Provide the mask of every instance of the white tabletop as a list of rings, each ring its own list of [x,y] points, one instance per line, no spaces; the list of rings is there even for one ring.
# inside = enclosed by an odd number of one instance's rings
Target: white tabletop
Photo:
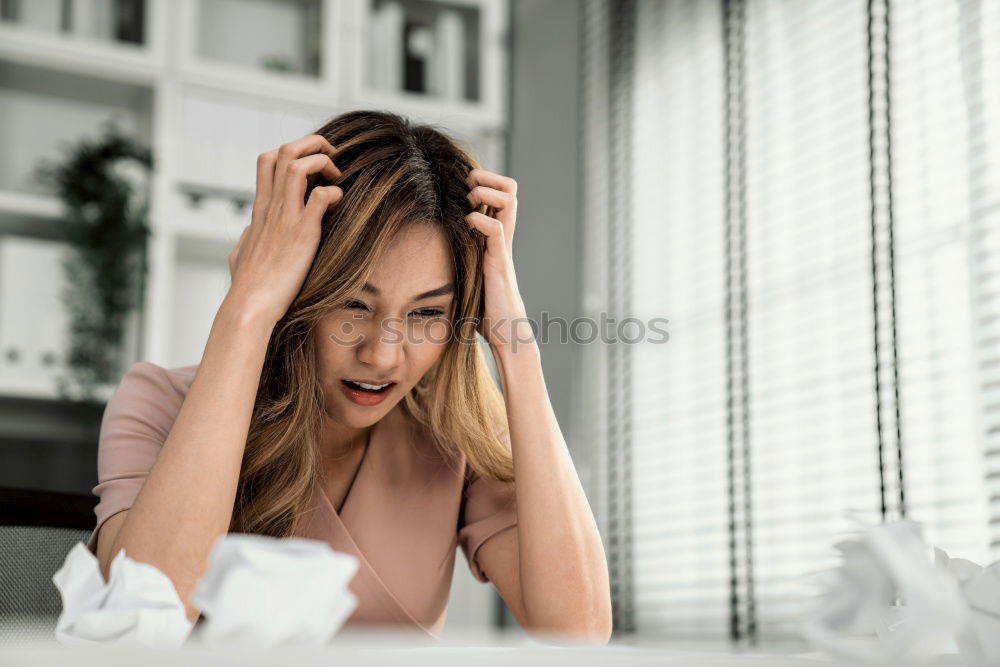
[[[628,643],[612,641],[608,646],[552,644],[529,638],[486,632],[451,633],[448,637],[436,640],[411,633],[380,630],[343,628],[326,646],[285,646],[267,649],[252,649],[235,646],[213,647],[201,645],[194,636],[182,649],[158,650],[115,644],[68,648],[48,637],[24,640],[14,645],[0,645],[0,665],[95,667],[124,666],[158,667],[162,665],[253,667],[259,665],[331,666],[336,665],[402,665],[414,667],[424,664],[434,667],[496,665],[523,667],[542,667],[604,665],[681,665],[695,667],[749,667],[754,666],[789,667],[839,664],[817,653],[781,653],[744,649],[678,648],[665,644],[643,643],[632,639]],[[958,656],[943,656],[933,665],[963,665]]]

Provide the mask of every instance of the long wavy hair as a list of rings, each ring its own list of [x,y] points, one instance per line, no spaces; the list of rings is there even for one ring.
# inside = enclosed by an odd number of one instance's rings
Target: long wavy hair
[[[481,476],[507,482],[513,481],[512,457],[504,438],[508,431],[504,398],[491,374],[477,337],[482,335],[484,236],[466,223],[469,171],[480,166],[459,143],[432,125],[416,124],[398,114],[363,109],[338,115],[315,131],[338,149],[334,161],[344,175],[335,183],[345,192],[342,200],[324,215],[320,247],[299,293],[274,329],[268,344],[242,462],[230,531],[284,537],[293,535],[320,472],[319,438],[325,403],[315,358],[314,329],[316,322],[345,303],[364,284],[396,234],[407,225],[429,222],[443,233],[452,254],[456,292],[450,314],[452,333],[439,359],[400,402],[415,428],[423,427],[445,460],[453,463],[463,453],[469,466]],[[319,175],[311,177],[308,190],[329,183]]]

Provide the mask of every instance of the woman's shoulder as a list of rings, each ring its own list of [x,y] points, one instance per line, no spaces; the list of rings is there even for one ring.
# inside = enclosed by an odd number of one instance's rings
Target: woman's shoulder
[[[139,361],[132,364],[123,375],[107,406],[107,413],[142,413],[151,417],[155,416],[168,418],[178,410],[191,385],[198,365],[175,367],[164,367],[149,361]]]
[[[126,386],[130,389],[137,392],[162,391],[171,391],[185,396],[193,381],[198,365],[192,365],[176,367],[164,367],[149,361],[139,361],[132,364],[124,374],[119,386]]]

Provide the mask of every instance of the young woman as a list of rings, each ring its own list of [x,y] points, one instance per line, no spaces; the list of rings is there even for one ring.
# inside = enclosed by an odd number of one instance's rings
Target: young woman
[[[189,602],[215,539],[229,531],[319,539],[358,558],[361,565],[350,586],[359,604],[347,622],[415,626],[436,637],[443,626],[457,545],[461,548],[476,579],[493,584],[526,631],[607,643],[612,627],[607,563],[597,527],[550,404],[510,256],[517,201],[515,181],[483,169],[446,134],[386,112],[354,111],[336,117],[314,133],[259,156],[252,218],[229,258],[232,284],[214,320],[200,364],[168,370],[146,361],[131,366],[107,406],[99,439],[97,524],[88,544],[105,574],[118,551],[159,568],[171,578],[193,622],[201,615]],[[474,334],[484,336],[497,363],[503,394],[496,386]]]

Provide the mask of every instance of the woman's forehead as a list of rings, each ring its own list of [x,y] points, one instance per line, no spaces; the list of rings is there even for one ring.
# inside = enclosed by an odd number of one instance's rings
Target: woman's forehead
[[[419,224],[409,226],[400,231],[373,268],[373,272],[368,282],[372,289],[366,291],[377,297],[390,295],[408,298],[450,284],[453,279],[453,264],[450,248],[442,231],[429,224]]]

